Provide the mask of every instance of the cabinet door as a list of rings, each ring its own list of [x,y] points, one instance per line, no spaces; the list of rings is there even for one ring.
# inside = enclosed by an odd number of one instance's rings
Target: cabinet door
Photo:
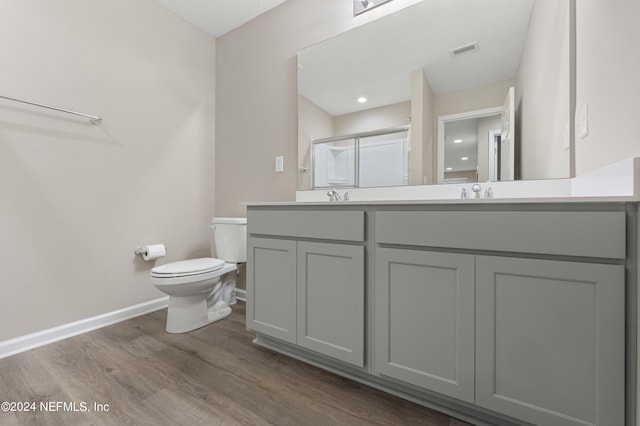
[[[306,242],[298,242],[298,334],[297,343],[304,347],[334,358],[360,367],[364,366],[364,247],[337,244]]]
[[[250,237],[248,241],[247,284],[247,328],[292,343],[296,343],[296,241],[291,241]]]
[[[624,296],[624,266],[478,256],[477,260],[476,351],[476,404],[535,424],[546,425],[592,425],[615,426],[624,424],[625,309]]]
[[[474,287],[475,259],[473,255],[381,248],[376,250],[375,302],[375,369],[377,373],[469,402],[474,402],[474,338],[475,304]]]

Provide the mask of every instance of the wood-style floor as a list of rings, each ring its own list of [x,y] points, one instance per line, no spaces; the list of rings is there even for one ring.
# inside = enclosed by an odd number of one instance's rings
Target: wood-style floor
[[[461,426],[465,423],[252,344],[253,334],[245,329],[245,306],[240,301],[229,318],[187,334],[169,334],[164,331],[166,310],[159,311],[27,352],[0,360],[0,401],[36,403],[36,410],[31,412],[0,412],[0,425],[296,425],[434,425]],[[42,411],[41,402],[51,411]]]

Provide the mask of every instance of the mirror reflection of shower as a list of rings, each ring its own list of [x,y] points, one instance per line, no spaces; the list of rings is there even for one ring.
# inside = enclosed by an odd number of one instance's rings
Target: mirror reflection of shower
[[[313,162],[312,166],[313,172],[313,188],[356,187],[356,138],[341,139],[328,141],[314,141],[312,154]]]
[[[317,189],[323,188],[397,186],[409,185],[409,131],[408,127],[401,128],[335,137],[312,141],[312,188]]]

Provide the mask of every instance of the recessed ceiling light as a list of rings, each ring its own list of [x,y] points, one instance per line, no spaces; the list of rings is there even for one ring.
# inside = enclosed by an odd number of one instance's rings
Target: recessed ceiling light
[[[358,101],[356,102],[363,103],[367,102],[367,98],[365,97],[360,97],[356,100]]]
[[[457,139],[452,142],[455,144],[461,143],[464,141],[461,139]]]
[[[468,157],[461,157],[461,160],[465,161],[469,159]]]
[[[452,171],[452,167],[447,167],[446,170],[448,171]]]

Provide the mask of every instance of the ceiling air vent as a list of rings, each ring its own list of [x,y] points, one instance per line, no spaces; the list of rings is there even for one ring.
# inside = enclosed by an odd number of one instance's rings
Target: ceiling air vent
[[[473,42],[453,49],[449,51],[452,56],[455,57],[464,54],[472,52],[478,50],[478,44],[477,42]]]

